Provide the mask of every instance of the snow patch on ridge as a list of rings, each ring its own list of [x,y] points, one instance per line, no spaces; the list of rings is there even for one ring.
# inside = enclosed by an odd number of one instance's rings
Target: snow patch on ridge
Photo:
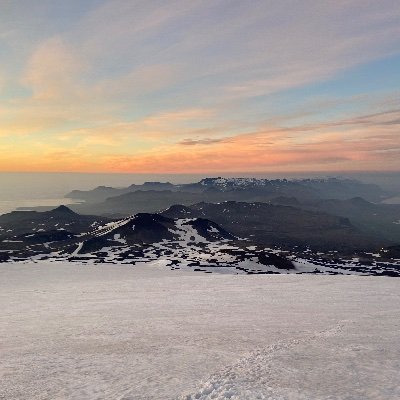
[[[184,244],[193,243],[208,243],[208,240],[202,236],[198,234],[197,230],[189,223],[195,220],[195,218],[187,218],[185,219],[178,219],[176,222],[176,230],[170,229],[169,230],[171,233],[179,235],[179,239],[178,240]]]

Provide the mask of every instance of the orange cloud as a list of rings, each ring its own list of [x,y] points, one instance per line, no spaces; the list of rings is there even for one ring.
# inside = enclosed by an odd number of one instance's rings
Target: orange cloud
[[[92,153],[83,158],[80,152],[70,153],[48,152],[43,160],[32,160],[33,169],[102,172],[100,171],[158,173],[200,173],[235,172],[240,171],[257,172],[270,171],[345,170],[370,169],[385,170],[399,170],[400,150],[395,132],[377,135],[371,131],[366,135],[356,131],[336,132],[311,139],[307,142],[299,143],[292,137],[286,135],[281,130],[271,132],[256,132],[227,138],[212,142],[199,142],[195,145],[189,146],[180,144],[160,146],[156,149],[130,154],[103,153],[96,156]]]
[[[204,108],[189,108],[176,111],[157,113],[135,121],[125,122],[113,121],[86,128],[74,129],[54,134],[50,141],[49,135],[38,133],[21,137],[17,135],[4,136],[2,143],[5,153],[0,162],[0,170],[7,171],[19,170],[34,171],[136,172],[151,173],[194,173],[289,171],[325,170],[330,171],[363,169],[390,170],[400,170],[400,147],[398,139],[398,127],[400,123],[400,109],[395,109],[317,124],[306,124],[289,127],[262,126],[257,130],[239,134],[235,132],[235,126],[231,124],[211,126],[219,119],[218,110]],[[31,123],[36,117],[31,113]],[[23,129],[16,124],[16,129]]]

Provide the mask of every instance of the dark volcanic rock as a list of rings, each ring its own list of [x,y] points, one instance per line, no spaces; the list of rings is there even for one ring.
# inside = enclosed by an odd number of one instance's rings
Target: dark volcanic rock
[[[205,240],[210,242],[227,239],[236,239],[231,234],[223,229],[213,222],[205,219],[195,219],[183,220],[178,224],[176,220],[157,214],[141,213],[131,217],[98,229],[99,230],[91,232],[91,237],[85,238],[80,253],[91,252],[109,246],[121,243],[129,245],[146,244],[158,243],[164,241],[190,241],[190,231],[186,231],[190,229]]]
[[[369,237],[355,228],[347,218],[332,215],[322,212],[306,210],[295,207],[269,204],[265,203],[253,203],[229,201],[215,204],[201,202],[188,207],[184,207],[175,205],[161,214],[170,217],[181,217],[206,218],[214,221],[228,231],[238,237],[247,238],[251,241],[264,246],[277,246],[287,248],[298,246],[305,248],[310,247],[323,250],[331,250],[352,251],[356,249],[369,249],[381,246],[383,241]]]
[[[19,236],[18,239],[20,239],[27,243],[33,243],[37,244],[44,243],[60,241],[71,239],[76,236],[70,232],[63,230],[64,231],[54,230],[44,232],[36,232],[31,234],[27,234]]]
[[[33,211],[16,211],[6,214],[0,215],[0,238],[13,237],[25,234],[59,230],[65,230],[74,233],[79,233],[86,232],[103,223],[111,221],[104,217],[85,215],[80,215],[65,206],[60,206],[50,211],[41,212]]]
[[[354,227],[368,236],[380,239],[379,244],[382,247],[386,247],[392,244],[396,244],[400,242],[400,224],[396,223],[400,220],[400,204],[380,204],[372,203],[360,197],[356,197],[346,200],[330,199],[301,202],[300,208],[309,211],[327,213],[348,219]]]
[[[400,245],[395,245],[397,246],[391,246],[381,251],[381,255],[386,258],[400,259]]]
[[[222,240],[224,239],[233,240],[237,238],[231,234],[221,227],[215,223],[207,219],[201,218],[197,218],[192,221],[188,221],[187,224],[191,225],[199,234],[205,238],[210,241]]]
[[[266,265],[273,265],[279,269],[290,270],[296,269],[295,268],[292,262],[286,258],[272,253],[271,253],[262,252],[258,254],[258,259],[261,264]]]
[[[9,254],[2,252],[0,252],[0,263],[3,262],[5,262],[9,260],[10,258]]]

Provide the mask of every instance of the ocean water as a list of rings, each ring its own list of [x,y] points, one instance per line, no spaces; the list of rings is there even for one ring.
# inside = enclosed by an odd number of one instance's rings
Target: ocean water
[[[203,178],[215,176],[236,177],[253,177],[274,179],[279,178],[292,178],[338,176],[349,177],[361,180],[368,183],[377,183],[384,189],[393,191],[394,195],[393,202],[400,203],[400,173],[396,172],[384,173],[326,173],[321,172],[309,173],[264,173],[198,174],[125,174],[111,173],[107,174],[99,173],[0,173],[0,215],[22,207],[26,208],[40,206],[57,206],[61,204],[71,204],[72,200],[64,196],[73,189],[86,190],[92,189],[100,185],[118,187],[124,187],[134,184],[140,184],[146,181],[155,181],[176,183],[185,183],[196,182]]]
[[[393,197],[392,197],[383,201],[383,203],[390,204],[400,204],[400,196],[395,196]]]
[[[27,208],[41,206],[57,206],[61,204],[70,204],[74,201],[65,197],[67,193],[75,189],[84,190],[92,189],[100,185],[118,187],[124,187],[134,184],[140,184],[146,181],[169,181],[173,183],[189,183],[203,178],[203,176],[197,175],[166,175],[124,174],[70,173],[6,173],[0,173],[0,215],[15,210],[20,207]]]

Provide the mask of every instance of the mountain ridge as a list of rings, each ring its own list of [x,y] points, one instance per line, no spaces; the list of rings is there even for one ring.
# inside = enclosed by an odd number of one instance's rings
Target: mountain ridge
[[[262,241],[258,243],[254,238],[244,238],[203,216],[205,207],[227,207],[238,206],[234,201],[229,204],[211,204],[201,203],[198,207],[199,216],[187,215],[194,210],[184,206],[173,206],[169,212],[179,212],[181,218],[172,218],[166,215],[141,213],[117,220],[103,220],[78,233],[61,228],[54,229],[53,221],[48,231],[40,230],[29,233],[18,234],[10,233],[7,238],[0,238],[0,262],[15,262],[28,260],[53,262],[66,261],[87,264],[97,263],[128,264],[133,265],[157,261],[171,269],[186,269],[208,273],[260,274],[299,273],[350,274],[400,276],[400,269],[396,261],[388,259],[386,253],[382,251],[382,259],[361,252],[357,257],[343,258],[336,252],[329,251],[324,253],[292,248],[283,249],[267,246]],[[81,218],[78,214],[70,213],[67,208],[52,210],[51,215],[73,218]],[[243,209],[261,205],[244,203],[240,205]],[[348,222],[344,219],[341,224],[348,227]],[[287,212],[291,207],[282,207]],[[50,212],[43,212],[44,218]],[[237,213],[241,210],[231,209]]]
[[[232,198],[232,200],[240,200],[240,195],[244,201],[243,192],[247,192],[247,197],[249,202],[257,196],[262,196],[266,198],[276,197],[282,195],[286,196],[291,195],[307,199],[314,198],[328,198],[338,194],[343,199],[360,196],[372,201],[380,201],[390,196],[377,185],[364,183],[354,180],[342,178],[335,178],[295,179],[291,180],[285,179],[230,178],[215,177],[217,178],[204,178],[198,182],[185,184],[173,184],[169,182],[146,182],[141,185],[133,184],[125,188],[115,188],[100,186],[92,190],[81,191],[75,190],[67,194],[66,197],[98,203],[110,198],[138,191],[148,192],[169,190],[173,192],[186,192],[206,195],[206,193],[216,192],[227,193],[242,192],[237,194],[238,198]]]

